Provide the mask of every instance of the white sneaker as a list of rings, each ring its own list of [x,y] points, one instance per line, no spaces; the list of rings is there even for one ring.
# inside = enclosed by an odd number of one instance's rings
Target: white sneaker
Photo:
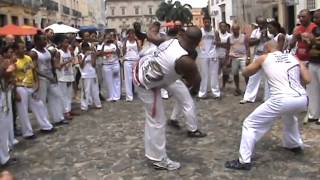
[[[181,165],[179,164],[181,163],[177,162],[171,160],[167,157],[162,160],[158,162],[154,162],[153,164],[155,169],[163,169],[171,171],[174,170],[179,169]]]

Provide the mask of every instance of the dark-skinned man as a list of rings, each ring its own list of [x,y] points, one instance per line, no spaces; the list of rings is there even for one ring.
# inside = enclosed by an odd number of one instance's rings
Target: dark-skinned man
[[[158,37],[156,33],[148,32],[148,39],[154,39],[150,41],[159,47],[157,49],[153,54],[142,57],[134,70],[134,81],[138,92],[139,98],[143,101],[146,115],[145,130],[145,155],[149,160],[154,161],[153,166],[157,168],[169,170],[174,170],[180,168],[180,163],[169,159],[166,153],[166,141],[165,134],[166,116],[165,118],[163,103],[160,94],[160,89],[165,88],[180,78],[183,78],[192,92],[198,92],[201,80],[195,61],[189,56],[188,52],[193,52],[201,40],[202,34],[200,29],[196,27],[189,27],[188,30],[176,39],[172,39],[164,41],[160,38],[156,41],[157,37]]]

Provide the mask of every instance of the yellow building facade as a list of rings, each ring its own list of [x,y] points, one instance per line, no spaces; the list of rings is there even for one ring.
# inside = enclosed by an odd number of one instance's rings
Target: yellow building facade
[[[31,25],[35,26],[39,28],[43,28],[49,25],[54,23],[59,22],[76,27],[82,25],[82,14],[79,9],[81,2],[83,5],[84,0],[0,0],[0,26],[3,26],[7,24],[26,25]]]

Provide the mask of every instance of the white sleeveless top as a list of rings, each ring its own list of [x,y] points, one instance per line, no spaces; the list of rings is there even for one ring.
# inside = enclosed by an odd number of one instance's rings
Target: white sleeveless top
[[[118,58],[116,51],[117,51],[117,48],[115,44],[112,43],[108,45],[104,43],[103,50],[101,46],[101,51],[108,53],[107,54],[106,56],[103,56],[103,63],[104,65],[117,63],[119,59]]]
[[[245,42],[245,35],[241,33],[240,35],[239,33],[239,37],[235,38],[236,37],[232,34],[230,37],[230,51],[229,55],[233,57],[240,58],[246,58],[247,54],[247,52]]]
[[[57,70],[58,81],[65,82],[70,82],[74,81],[74,77],[72,65],[72,62],[69,63],[61,68],[60,70]],[[68,61],[72,61],[72,56],[70,51],[65,52],[61,49],[57,51],[60,53],[60,63],[63,63]]]
[[[182,48],[177,39],[172,39],[162,43],[152,55],[148,55],[141,58],[139,62],[139,71],[138,78],[141,84],[147,89],[151,89],[157,87],[163,87],[172,83],[179,79],[180,75],[177,74],[175,70],[175,64],[178,59],[185,55],[188,55],[188,52]]]
[[[95,68],[92,65],[92,58],[91,54],[86,56],[82,53],[78,55],[83,59],[84,63],[84,67],[83,68],[82,67],[80,71],[81,73],[81,77],[84,78],[95,78],[97,77]],[[84,59],[82,58],[87,57]]]
[[[267,78],[270,90],[271,97],[278,97],[299,96],[306,95],[306,92],[300,82],[300,68],[298,60],[290,54],[279,52],[281,51],[276,51],[268,54],[266,59],[262,65],[262,69],[263,69]]]
[[[37,53],[38,58],[37,62],[38,70],[39,72],[45,75],[54,78],[52,68],[51,56],[50,52],[46,49],[45,50],[44,48],[45,52],[41,52],[34,48],[30,51],[35,51],[33,52]],[[46,79],[45,77],[39,76],[40,79]]]
[[[227,43],[228,39],[231,35],[230,33],[226,32],[223,34],[220,32],[219,31],[219,35],[221,43]],[[227,49],[223,48],[220,47],[216,49],[217,57],[220,58],[224,58],[226,55],[226,50]]]
[[[200,41],[199,48],[199,57],[202,58],[213,58],[215,55],[215,47],[214,42],[215,38],[214,35],[214,31],[210,30],[209,32],[207,31],[203,28],[201,28],[202,36],[201,43]]]
[[[138,60],[139,58],[139,53],[138,46],[136,41],[132,43],[128,40],[125,45],[126,47],[126,53],[124,57],[125,60],[134,61]]]

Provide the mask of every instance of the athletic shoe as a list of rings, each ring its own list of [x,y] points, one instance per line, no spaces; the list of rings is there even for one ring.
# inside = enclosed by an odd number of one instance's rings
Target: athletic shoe
[[[238,159],[235,160],[229,161],[228,160],[225,164],[225,168],[233,169],[238,170],[250,170],[251,168],[251,163],[240,163]]]
[[[308,122],[317,122],[318,120],[319,119],[312,118],[308,118]]]
[[[167,125],[179,130],[181,129],[181,127],[178,121],[177,120],[173,120],[169,119],[167,122]]]
[[[187,133],[188,137],[200,138],[208,136],[207,135],[207,134],[203,132],[201,132],[201,131],[197,129],[196,131],[192,132],[193,131],[188,131]]]
[[[166,158],[162,158],[164,159],[158,162],[154,162],[153,165],[155,169],[162,170],[167,170],[171,171],[174,170],[179,169],[181,165],[179,164],[181,163],[170,160],[167,156]]]

